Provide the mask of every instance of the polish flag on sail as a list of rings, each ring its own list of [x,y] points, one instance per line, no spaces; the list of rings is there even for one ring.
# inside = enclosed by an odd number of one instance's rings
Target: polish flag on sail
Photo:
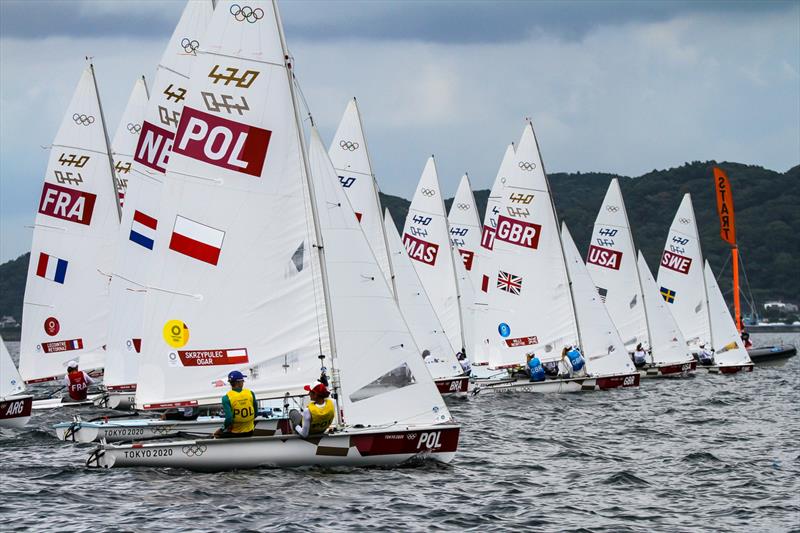
[[[171,237],[169,249],[196,259],[216,266],[220,255],[225,232],[217,229],[177,215]]]

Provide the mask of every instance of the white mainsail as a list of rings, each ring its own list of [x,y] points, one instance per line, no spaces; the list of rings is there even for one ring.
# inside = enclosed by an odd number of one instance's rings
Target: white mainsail
[[[119,225],[119,215],[107,134],[92,65],[88,65],[84,70],[52,145],[46,174],[35,221],[23,308],[22,336],[20,348],[20,373],[27,382],[55,380],[64,375],[68,360],[78,360],[83,370],[103,368],[110,306],[109,283],[115,239]]]
[[[715,352],[714,357],[716,366],[725,366],[748,365],[752,362],[737,330],[731,314],[717,283],[708,261],[705,261],[704,276],[708,296],[712,343]]]
[[[615,177],[610,183],[595,221],[593,232],[586,258],[586,266],[599,294],[614,322],[629,352],[634,351],[638,343],[649,344],[648,326],[644,298],[637,268],[636,253],[626,209],[618,181]]]
[[[482,229],[477,207],[471,187],[468,175],[464,173],[462,177],[448,215],[451,243],[459,252],[465,269],[469,272],[474,287],[480,283],[481,278],[477,268],[473,268],[475,264],[475,257],[480,246]]]
[[[461,314],[454,262],[450,249],[449,228],[433,155],[426,163],[408,211],[404,227],[403,241],[423,285],[453,347],[460,350],[464,345]]]
[[[489,249],[491,271],[483,268],[482,290],[488,293],[488,317],[483,318],[494,330],[489,341],[489,366],[495,368],[526,363],[526,353],[534,351],[543,361],[558,358],[564,346],[579,342],[557,220],[532,125],[528,122],[510,163],[501,171],[499,187],[491,192],[492,207],[486,212],[497,217],[484,224],[483,247]]]
[[[3,338],[0,335],[0,399],[4,399],[11,396],[22,393],[26,388],[19,372],[14,364]]]
[[[692,358],[688,351],[685,339],[669,309],[669,305],[659,293],[659,289],[641,252],[638,252],[638,269],[644,294],[644,301],[647,311],[649,327],[649,341],[652,352],[652,359],[654,364],[662,364],[684,362],[691,362]]]
[[[406,324],[345,193],[316,129],[312,128],[309,158],[319,221],[324,241],[324,259],[327,270],[330,312],[336,347],[335,372],[341,386],[339,400],[346,424],[376,425],[383,424],[435,423],[450,420],[450,415],[420,356],[420,350]]]
[[[473,347],[477,339],[475,330],[476,310],[476,292],[472,281],[472,277],[470,273],[466,268],[459,249],[454,246],[451,249],[455,270],[455,275],[458,285],[461,319],[464,342],[464,348]]]
[[[123,210],[129,175],[131,170],[134,154],[142,127],[149,96],[145,79],[141,77],[136,80],[120,122],[111,143],[112,151],[112,158],[114,162],[115,180],[120,209]]]
[[[690,194],[686,192],[671,225],[662,255],[657,278],[659,289],[666,301],[670,303],[670,309],[689,346],[695,348],[702,344],[711,342],[711,334],[708,310],[708,299],[704,282],[703,269],[703,258]]]
[[[431,376],[435,379],[460,375],[462,370],[455,356],[455,350],[451,345],[425,291],[414,266],[401,240],[393,219],[387,208],[385,215],[384,224],[388,242],[392,268],[394,272],[397,302],[420,351],[429,350],[434,361],[426,365]]]
[[[148,275],[154,253],[166,248],[169,240],[156,240],[157,226],[167,224],[160,216],[160,206],[165,172],[178,122],[186,100],[189,74],[213,10],[211,0],[188,1],[159,62],[153,84],[154,92],[146,107],[140,130],[127,176],[126,207],[123,211],[118,236],[111,285],[112,305],[104,382],[109,390],[132,390],[137,383],[139,358],[142,348],[144,302]],[[119,173],[120,162],[116,164]]]
[[[365,234],[387,280],[392,280],[392,275],[387,250],[386,238],[383,229],[382,216],[377,187],[369,156],[361,118],[356,99],[354,98],[349,101],[330,146],[328,153],[337,173],[338,179],[345,192],[358,220],[360,221]]]

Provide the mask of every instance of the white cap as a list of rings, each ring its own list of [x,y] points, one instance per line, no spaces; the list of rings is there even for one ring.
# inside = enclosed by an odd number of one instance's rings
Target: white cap
[[[68,369],[71,368],[78,368],[78,363],[74,360],[70,360],[66,365]]]

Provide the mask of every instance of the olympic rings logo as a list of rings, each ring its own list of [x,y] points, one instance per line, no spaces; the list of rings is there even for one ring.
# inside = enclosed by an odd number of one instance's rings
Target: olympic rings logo
[[[141,125],[132,123],[128,123],[126,127],[127,127],[127,131],[132,134],[138,134],[141,130]]]
[[[457,205],[457,209],[465,211],[470,209],[471,206],[469,204],[459,203]]]
[[[89,115],[74,113],[71,119],[78,125],[88,126],[95,122],[95,117]]]
[[[187,54],[191,54],[196,55],[196,51],[199,47],[199,42],[196,40],[187,38],[183,38],[180,45],[184,50]]]
[[[182,452],[186,455],[190,457],[195,456],[200,456],[204,454],[207,449],[207,446],[203,444],[198,444],[192,445],[182,447]]]
[[[537,166],[533,163],[525,161],[520,161],[518,165],[520,169],[524,170],[525,171],[533,171],[536,167]]]
[[[689,224],[691,221],[691,219],[685,218],[680,218],[679,221],[683,224]]]
[[[420,191],[422,195],[428,197],[432,197],[436,194],[434,190],[425,188],[421,188]]]
[[[358,144],[360,143],[345,140],[341,140],[343,141],[340,141],[339,145],[343,150],[354,151],[358,149],[360,145]]]
[[[607,205],[606,208],[608,212],[615,213],[619,211],[619,207],[614,205]]]
[[[230,12],[238,22],[246,21],[250,23],[254,23],[264,17],[264,11],[260,8],[253,9],[249,6],[239,6],[237,3],[230,6]]]

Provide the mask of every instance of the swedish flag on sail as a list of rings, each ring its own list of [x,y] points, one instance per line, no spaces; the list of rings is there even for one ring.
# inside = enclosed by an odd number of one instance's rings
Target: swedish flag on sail
[[[676,295],[676,291],[670,290],[664,287],[660,287],[660,292],[662,296],[667,303],[673,303],[675,299]]]

